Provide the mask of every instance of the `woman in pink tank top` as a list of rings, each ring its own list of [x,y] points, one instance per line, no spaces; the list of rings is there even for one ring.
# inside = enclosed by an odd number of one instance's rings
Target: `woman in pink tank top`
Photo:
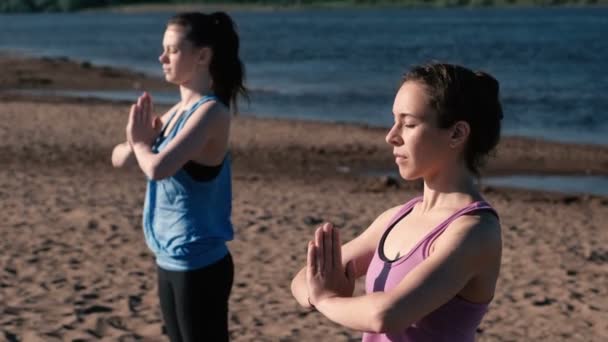
[[[308,246],[307,264],[294,278],[291,286],[294,297],[302,306],[315,308],[329,319],[346,327],[364,332],[362,341],[474,341],[476,330],[493,299],[500,266],[502,241],[498,215],[480,194],[475,181],[479,174],[478,169],[488,154],[498,143],[502,116],[498,82],[485,72],[475,72],[461,66],[434,63],[415,67],[406,73],[393,105],[394,124],[386,136],[386,141],[392,148],[401,177],[406,180],[423,179],[424,190],[421,196],[383,212],[362,234],[342,246],[338,230],[327,223],[318,228]],[[355,278],[366,276],[366,295],[353,296]]]

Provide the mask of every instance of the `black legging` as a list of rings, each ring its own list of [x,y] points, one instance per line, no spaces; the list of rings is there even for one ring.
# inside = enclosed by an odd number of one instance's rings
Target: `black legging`
[[[157,267],[158,275],[158,285],[161,308],[167,333],[172,342],[192,342],[206,341],[221,342],[229,340],[228,329],[228,301],[233,281],[234,268],[231,256],[229,253],[226,257],[211,265],[195,270],[182,272],[178,271],[168,271]]]

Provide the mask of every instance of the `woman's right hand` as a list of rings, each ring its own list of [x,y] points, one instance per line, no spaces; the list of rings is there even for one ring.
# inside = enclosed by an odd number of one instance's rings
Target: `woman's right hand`
[[[329,223],[326,223],[316,230],[314,241],[309,242],[307,260],[307,269],[306,277],[308,289],[309,301],[310,305],[315,305],[322,300],[326,298],[337,297],[351,297],[353,293],[355,284],[355,276],[354,263],[350,260],[344,268],[342,262],[341,243],[339,230],[335,228]]]
[[[150,95],[146,91],[138,99],[136,104],[132,105],[130,110],[128,123],[126,129],[127,140],[131,146],[136,143],[143,143],[150,146],[160,132],[162,127],[162,122],[158,116],[153,115],[152,110],[153,107]]]

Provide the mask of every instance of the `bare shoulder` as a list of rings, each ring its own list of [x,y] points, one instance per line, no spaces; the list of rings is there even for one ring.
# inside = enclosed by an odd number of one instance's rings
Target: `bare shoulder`
[[[160,116],[161,121],[163,125],[167,123],[173,113],[178,110],[180,103],[178,102],[169,109],[164,113]]]
[[[479,256],[489,256],[501,251],[502,243],[502,237],[500,221],[491,211],[483,210],[470,215],[464,215],[459,217],[451,223],[449,228],[441,235],[446,237],[442,240],[451,240],[450,242],[458,244],[470,251],[474,251]]]
[[[392,207],[386,210],[377,217],[373,224],[378,224],[384,226],[386,226],[395,216],[403,206],[404,205],[400,205]]]
[[[386,210],[377,217],[371,224],[366,231],[370,234],[377,235],[381,235],[385,230],[387,226],[403,206],[404,205],[400,205],[392,207]]]
[[[382,235],[390,221],[397,213],[402,206],[401,205],[390,208],[382,213],[353,241],[362,242],[366,245],[370,244],[368,245],[375,247],[381,235]]]
[[[229,108],[223,104],[219,101],[215,100],[211,100],[204,103],[193,113],[200,117],[205,117],[206,119],[217,120],[223,120],[230,119],[231,115]]]

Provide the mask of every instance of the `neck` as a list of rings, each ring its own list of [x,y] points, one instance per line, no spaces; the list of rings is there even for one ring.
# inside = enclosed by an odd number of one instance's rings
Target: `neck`
[[[429,211],[436,208],[461,208],[463,203],[471,203],[482,199],[475,183],[475,178],[465,165],[459,165],[449,168],[443,168],[443,170],[448,170],[424,178],[424,187],[422,209],[424,211]]]
[[[206,77],[202,77],[200,78],[191,80],[186,83],[180,85],[180,90],[181,102],[183,109],[187,108],[202,97],[211,93],[212,91],[212,83],[210,78]]]

